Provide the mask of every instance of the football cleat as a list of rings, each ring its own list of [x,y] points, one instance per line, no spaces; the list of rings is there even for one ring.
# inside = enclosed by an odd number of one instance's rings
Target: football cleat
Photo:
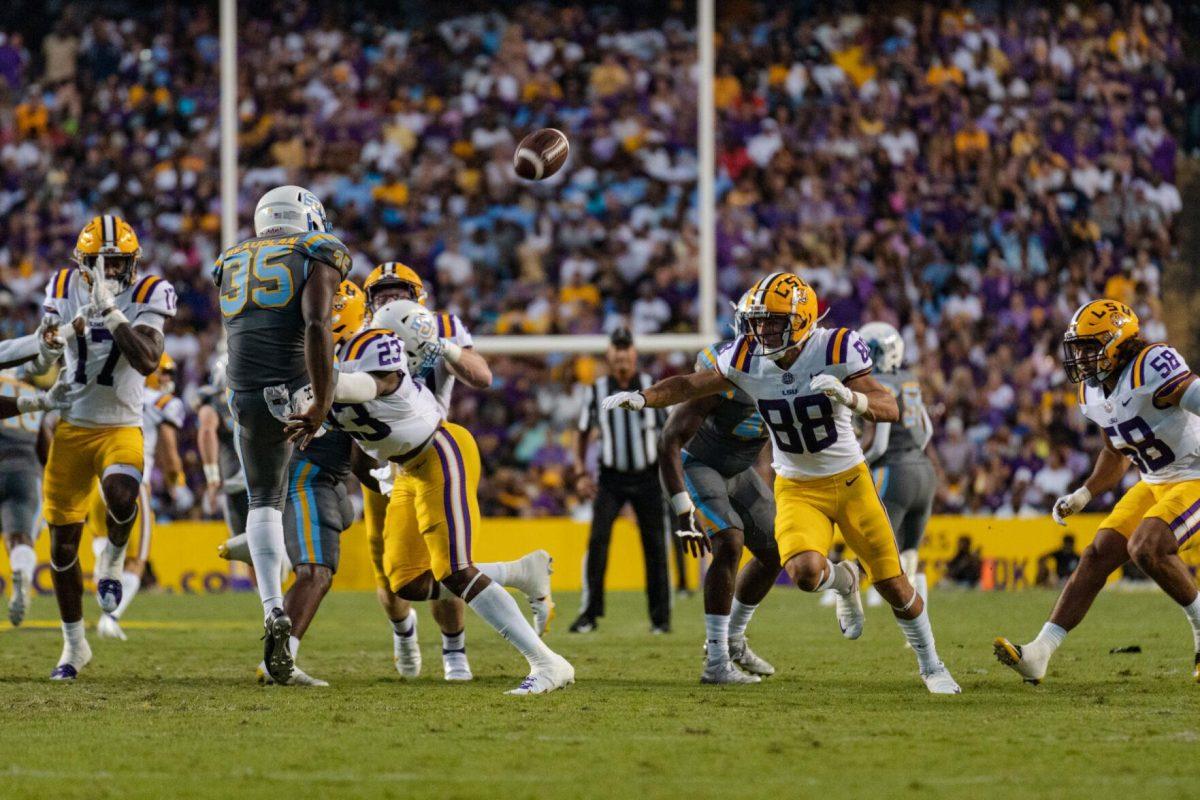
[[[329,683],[323,680],[312,677],[295,666],[291,677],[286,685],[291,686],[328,687]],[[264,664],[260,662],[256,669],[256,676],[257,682],[261,685],[275,685],[275,681],[267,673]]]
[[[464,682],[474,680],[465,649],[458,650],[449,650],[443,649],[442,656],[445,680],[451,682]]]
[[[293,623],[281,607],[271,610],[264,622],[264,657],[263,661],[268,674],[276,683],[286,684],[291,677],[294,667],[294,660],[289,645],[289,639]]]
[[[865,621],[865,614],[860,593],[861,573],[856,563],[849,561],[843,562],[853,573],[853,584],[846,594],[836,593],[836,614],[840,630],[845,638],[853,640],[859,638],[862,634]]]
[[[585,615],[581,614],[572,624],[568,629],[570,633],[589,633],[594,631],[598,628],[596,620]]]
[[[516,696],[546,694],[562,688],[575,682],[575,671],[572,665],[562,657],[552,653],[552,660],[535,668],[522,682],[517,688],[506,692],[506,694]]]
[[[953,678],[947,668],[940,661],[936,667],[927,672],[922,672],[921,676],[929,691],[934,694],[961,694],[962,690]]]
[[[413,623],[412,632],[407,636],[402,636],[393,631],[393,660],[397,671],[403,678],[417,678],[420,674],[422,667],[422,659],[417,632],[417,616],[414,610],[410,610],[410,617]]]
[[[534,627],[540,637],[549,630],[549,625],[555,615],[555,604],[551,594],[552,557],[544,550],[536,550],[518,559],[510,568],[510,582],[514,587],[526,594],[533,616]]]
[[[122,629],[116,617],[106,613],[101,615],[97,623],[97,633],[101,638],[108,639],[114,639],[122,641],[127,641],[127,636]]]
[[[65,644],[59,662],[50,675],[50,679],[56,681],[72,681],[76,679],[80,670],[90,662],[92,653],[89,643],[84,639],[78,648],[72,648]]]
[[[29,583],[21,572],[14,572],[12,576],[12,591],[8,608],[8,616],[11,624],[16,627],[22,623],[28,610],[31,597],[29,590]]]
[[[1038,658],[1036,652],[1029,648],[1016,645],[1003,637],[996,637],[993,644],[994,653],[999,662],[1015,670],[1025,682],[1035,685],[1039,684],[1043,679],[1047,670],[1049,658]]]
[[[756,675],[748,674],[739,669],[729,660],[725,660],[712,663],[706,663],[700,679],[700,684],[713,685],[740,685],[761,683],[761,678]]]
[[[743,670],[753,675],[762,676],[769,676],[775,674],[775,668],[752,651],[749,647],[746,637],[729,638],[729,656],[731,661]]]
[[[102,611],[106,614],[110,614],[116,610],[120,604],[123,594],[123,588],[120,580],[112,578],[102,578],[97,581],[97,601]]]

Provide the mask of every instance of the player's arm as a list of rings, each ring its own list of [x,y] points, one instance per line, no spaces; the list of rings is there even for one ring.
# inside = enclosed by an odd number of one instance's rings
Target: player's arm
[[[211,503],[222,484],[222,480],[219,459],[219,438],[220,418],[215,409],[209,404],[203,404],[198,411],[197,444],[205,477],[208,500]]]
[[[39,351],[37,333],[0,342],[0,369],[6,369],[20,365],[32,360],[37,356]]]
[[[1082,486],[1071,493],[1058,498],[1052,508],[1052,517],[1059,525],[1065,525],[1065,518],[1084,509],[1093,497],[1108,491],[1117,486],[1130,465],[1130,460],[1116,449],[1105,434],[1105,447],[1101,450],[1090,475]]]
[[[864,418],[863,430],[861,438],[861,443],[863,447],[865,460],[868,464],[872,463],[885,453],[890,442],[891,422],[873,422]]]
[[[686,490],[681,454],[683,445],[693,437],[706,417],[712,412],[718,402],[716,395],[685,401],[672,409],[663,428],[658,445],[660,476],[668,492],[670,505],[675,519],[675,535],[683,541],[687,550],[698,558],[710,547],[707,537],[696,527],[693,515],[694,506]]]
[[[351,471],[364,487],[378,494],[382,494],[382,489],[377,478],[370,472],[379,466],[378,461],[366,453],[355,443],[351,450]]]
[[[156,446],[156,460],[161,467],[174,504],[178,511],[185,512],[191,508],[195,501],[194,495],[188,487],[178,444],[178,429],[175,424],[168,422],[159,424],[159,434]]]
[[[471,387],[477,389],[488,389],[491,385],[493,376],[486,359],[472,347],[465,347],[448,340],[443,340],[444,344],[442,355],[448,370],[455,376]]]
[[[664,379],[641,391],[631,392],[618,392],[602,400],[602,410],[609,410],[619,407],[635,410],[639,410],[645,407],[662,408],[675,405],[691,399],[697,399],[730,391],[737,387],[716,370],[703,370]]]
[[[302,289],[301,310],[304,323],[305,360],[314,400],[308,409],[290,416],[289,438],[303,450],[320,429],[334,401],[334,356],[331,323],[333,300],[342,276],[338,269],[324,262],[313,260],[311,271]]]
[[[1180,377],[1169,379],[1156,392],[1154,396],[1155,405],[1162,407],[1178,406],[1195,415],[1200,416],[1200,384],[1195,373],[1187,372]]]
[[[154,372],[160,361],[165,345],[163,334],[159,331],[144,325],[132,325],[127,321],[114,321],[115,324],[109,324],[113,314],[121,314],[114,307],[113,312],[105,317],[105,324],[113,335],[114,343],[136,371],[145,376]]]

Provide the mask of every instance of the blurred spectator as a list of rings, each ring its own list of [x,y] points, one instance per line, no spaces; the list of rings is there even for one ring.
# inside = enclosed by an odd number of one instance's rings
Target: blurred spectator
[[[962,588],[975,588],[979,582],[982,570],[982,558],[978,549],[972,549],[970,536],[961,536],[958,541],[956,551],[946,565],[945,579]]]

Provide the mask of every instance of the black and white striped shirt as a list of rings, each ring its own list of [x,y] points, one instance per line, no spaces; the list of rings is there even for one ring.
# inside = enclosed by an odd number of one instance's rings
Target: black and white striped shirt
[[[656,465],[658,437],[663,418],[661,409],[646,408],[638,412],[619,408],[603,412],[599,405],[605,397],[620,391],[634,391],[647,389],[654,382],[648,374],[640,373],[627,385],[621,386],[613,376],[600,376],[593,385],[587,387],[578,428],[584,434],[596,427],[600,433],[600,453],[599,462],[602,467],[620,472],[641,472]]]

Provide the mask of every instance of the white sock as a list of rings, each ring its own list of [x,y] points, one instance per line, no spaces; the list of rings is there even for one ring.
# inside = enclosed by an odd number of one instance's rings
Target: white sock
[[[1192,628],[1195,647],[1195,652],[1200,653],[1200,593],[1190,604],[1182,607],[1185,614]]]
[[[921,613],[914,619],[909,620],[897,618],[897,622],[917,657],[920,669],[922,673],[928,672],[941,664],[937,654],[933,635],[927,611],[923,609]]]
[[[23,544],[15,545],[10,554],[10,563],[14,574],[20,574],[25,580],[27,584],[31,578],[36,565],[36,554],[31,546]]]
[[[730,623],[730,616],[721,614],[709,614],[705,613],[706,651],[708,663],[713,664],[721,663],[728,660],[728,643]]]
[[[124,545],[118,547],[109,540],[105,539],[105,545],[98,558],[97,568],[104,577],[110,576],[115,577],[119,574],[124,563],[128,542]]]
[[[453,635],[442,633],[442,646],[444,652],[451,651],[465,651],[465,629]]]
[[[76,664],[73,660],[85,644],[85,624],[82,619],[75,622],[62,622],[61,627],[64,640],[64,648],[58,664],[71,663],[77,667],[81,664]]]
[[[283,594],[282,589],[281,568],[285,553],[283,519],[280,510],[267,507],[257,507],[249,510],[246,526],[246,534],[251,558],[256,575],[257,584],[265,615],[269,614],[273,609],[282,607]]]
[[[113,617],[119,619],[129,606],[140,589],[141,581],[141,577],[135,573],[128,571],[123,571],[121,579],[123,593],[122,599],[117,608],[112,614]]]
[[[293,635],[289,637],[289,648],[294,661],[298,656],[301,640],[297,637]]]
[[[831,589],[838,593],[844,595],[852,591],[854,584],[854,575],[848,563],[842,562],[835,564],[827,558],[826,578],[817,586],[817,591],[821,591]]]
[[[400,620],[392,620],[391,622],[393,629],[395,635],[402,638],[407,638],[412,636],[415,632],[416,628],[417,616],[415,610],[410,608],[409,614],[404,618]]]
[[[510,569],[515,562],[491,562],[475,564],[476,568],[494,582],[506,587],[510,586],[509,582],[512,574],[518,570]],[[521,588],[514,585],[513,588]]]
[[[519,650],[533,668],[551,660],[554,654],[543,642],[523,615],[514,598],[498,584],[490,583],[469,602],[469,606],[510,643]]]
[[[729,618],[729,638],[734,639],[744,637],[746,629],[758,606],[742,603],[735,597],[732,602],[731,611]]]
[[[923,603],[928,604],[928,591],[927,576],[923,571],[913,576],[912,583],[914,588],[922,599]]]
[[[1068,631],[1057,625],[1051,622],[1047,622],[1037,636],[1027,647],[1030,646],[1045,648],[1048,655],[1052,654],[1062,643],[1066,638]]]

